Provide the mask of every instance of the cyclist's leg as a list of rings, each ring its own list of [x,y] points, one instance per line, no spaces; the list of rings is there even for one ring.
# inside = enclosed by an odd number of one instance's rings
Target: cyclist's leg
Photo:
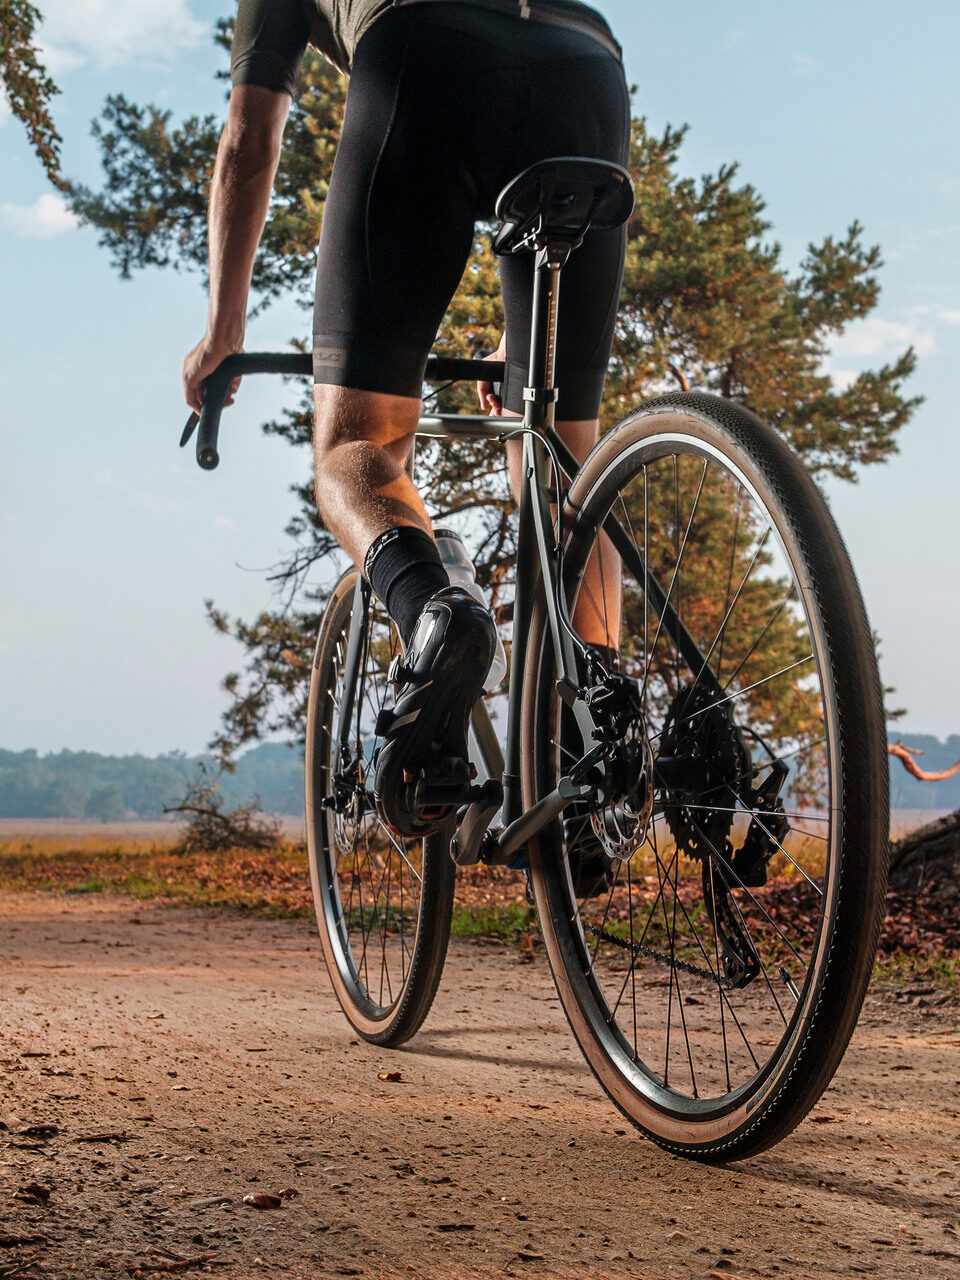
[[[432,534],[432,527],[421,497],[405,468],[421,409],[421,399],[319,383],[314,386],[314,439],[316,500],[328,529],[358,566],[362,566],[371,543],[387,529],[408,524]]]
[[[560,277],[556,370],[559,397],[556,408],[557,432],[580,462],[598,440],[600,402],[613,339],[624,261],[626,233],[624,228],[603,232],[590,232],[569,257]],[[552,156],[580,154],[624,164],[629,156],[629,99],[621,63],[598,45],[569,36],[551,57],[536,57],[531,65],[531,105],[520,150],[524,165]],[[522,390],[527,376],[534,263],[531,253],[501,258],[500,270],[506,320],[506,376],[503,391],[504,409],[522,413]],[[608,540],[602,538],[586,570],[572,621],[584,641],[619,648],[620,608],[620,562]],[[514,445],[510,472],[516,477],[518,450]]]
[[[493,655],[496,633],[490,612],[465,591],[447,585],[424,505],[403,468],[418,420],[424,365],[447,306],[460,280],[473,242],[478,193],[463,160],[466,143],[477,131],[475,103],[488,90],[493,67],[480,68],[470,35],[438,29],[414,6],[385,14],[361,39],[355,57],[340,144],[325,207],[319,254],[314,333],[316,396],[315,452],[318,503],[332,531],[353,557],[399,627],[406,648],[395,707],[378,722],[380,746],[372,789],[378,810],[403,835],[419,838],[447,822],[469,786],[466,729]]]

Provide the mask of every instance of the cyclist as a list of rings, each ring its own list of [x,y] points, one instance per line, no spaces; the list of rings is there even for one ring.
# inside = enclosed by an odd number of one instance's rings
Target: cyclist
[[[210,299],[206,334],[183,362],[186,402],[199,410],[203,379],[229,354],[242,350],[251,269],[265,220],[299,62],[309,43],[350,76],[342,134],[326,200],[320,241],[314,322],[315,492],[325,524],[361,569],[397,626],[406,651],[394,715],[378,760],[374,794],[385,818],[406,837],[423,835],[449,818],[450,808],[418,809],[412,783],[420,768],[466,766],[466,725],[493,656],[495,629],[489,612],[447,580],[422,498],[403,468],[420,418],[424,364],[470,253],[476,220],[491,218],[497,193],[519,171],[545,157],[580,154],[625,164],[629,145],[629,99],[618,46],[602,16],[574,0],[242,0],[232,45],[232,92],[211,186],[209,218]],[[583,457],[597,438],[599,405],[611,344],[623,266],[625,230],[589,234],[564,269],[556,367],[558,431],[576,456]],[[532,255],[523,253],[500,262],[506,331],[498,354],[507,362],[501,401],[481,382],[481,401],[494,411],[522,412],[530,327]],[[609,564],[593,563],[573,621],[585,642],[617,646],[620,572],[611,548]],[[582,754],[583,744],[569,726],[560,734],[571,757]],[[587,838],[582,850],[585,863],[594,853]]]

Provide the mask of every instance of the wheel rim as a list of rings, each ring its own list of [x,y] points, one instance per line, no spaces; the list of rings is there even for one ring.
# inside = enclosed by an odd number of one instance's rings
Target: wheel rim
[[[831,764],[832,708],[817,620],[799,550],[762,477],[726,456],[722,444],[679,430],[642,438],[615,457],[587,495],[564,569],[572,597],[596,535],[585,531],[603,520],[619,487],[613,510],[708,661],[695,671],[635,576],[624,572],[623,669],[639,683],[652,750],[658,755],[661,738],[688,754],[706,756],[678,788],[660,780],[648,838],[628,862],[617,862],[614,883],[600,898],[577,902],[566,861],[542,873],[567,956],[564,965],[592,1045],[580,1040],[602,1077],[612,1066],[619,1084],[683,1127],[700,1120],[703,1130],[758,1102],[784,1067],[816,990],[835,888],[837,821],[836,781]],[[751,822],[773,850],[766,887],[745,887],[733,868]],[[764,814],[743,799],[743,777],[755,788],[772,772],[773,759],[783,759],[790,771],[779,797],[783,815]],[[721,980],[723,954],[747,939],[757,959],[757,977],[742,988]],[[555,699],[550,699],[550,745],[537,773],[545,788],[562,763]],[[743,759],[736,769],[736,749],[721,750],[723,717],[737,726]],[[695,723],[713,719],[714,742],[705,750]]]
[[[387,827],[372,804],[373,762],[381,741],[375,730],[377,718],[390,698],[388,670],[400,647],[396,632],[384,611],[373,602],[368,613],[356,696],[345,749],[337,745],[335,734],[344,700],[344,672],[352,609],[346,608],[335,637],[330,637],[331,654],[326,673],[314,672],[321,684],[312,742],[316,796],[313,806],[311,846],[316,870],[315,887],[324,921],[325,943],[335,970],[335,985],[356,1013],[372,1023],[388,1022],[402,1000],[414,959],[421,914],[423,878],[423,841],[406,841]],[[339,794],[338,808],[331,808],[322,801]]]

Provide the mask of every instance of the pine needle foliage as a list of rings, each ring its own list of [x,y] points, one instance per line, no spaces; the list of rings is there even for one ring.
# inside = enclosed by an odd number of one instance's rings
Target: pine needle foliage
[[[27,0],[0,0],[0,86],[13,114],[25,127],[30,144],[52,184],[59,189],[65,188],[60,169],[61,138],[53,122],[49,103],[60,91],[41,62],[36,45],[36,29],[41,17],[39,10]]]

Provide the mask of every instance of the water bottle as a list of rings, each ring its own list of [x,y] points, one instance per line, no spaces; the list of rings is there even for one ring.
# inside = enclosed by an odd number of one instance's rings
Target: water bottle
[[[483,590],[476,581],[475,568],[459,535],[451,529],[434,530],[435,540],[451,584],[463,589],[489,609],[489,602]],[[483,687],[486,692],[491,692],[499,686],[506,674],[507,662],[503,644],[498,633],[495,651],[491,666]]]

